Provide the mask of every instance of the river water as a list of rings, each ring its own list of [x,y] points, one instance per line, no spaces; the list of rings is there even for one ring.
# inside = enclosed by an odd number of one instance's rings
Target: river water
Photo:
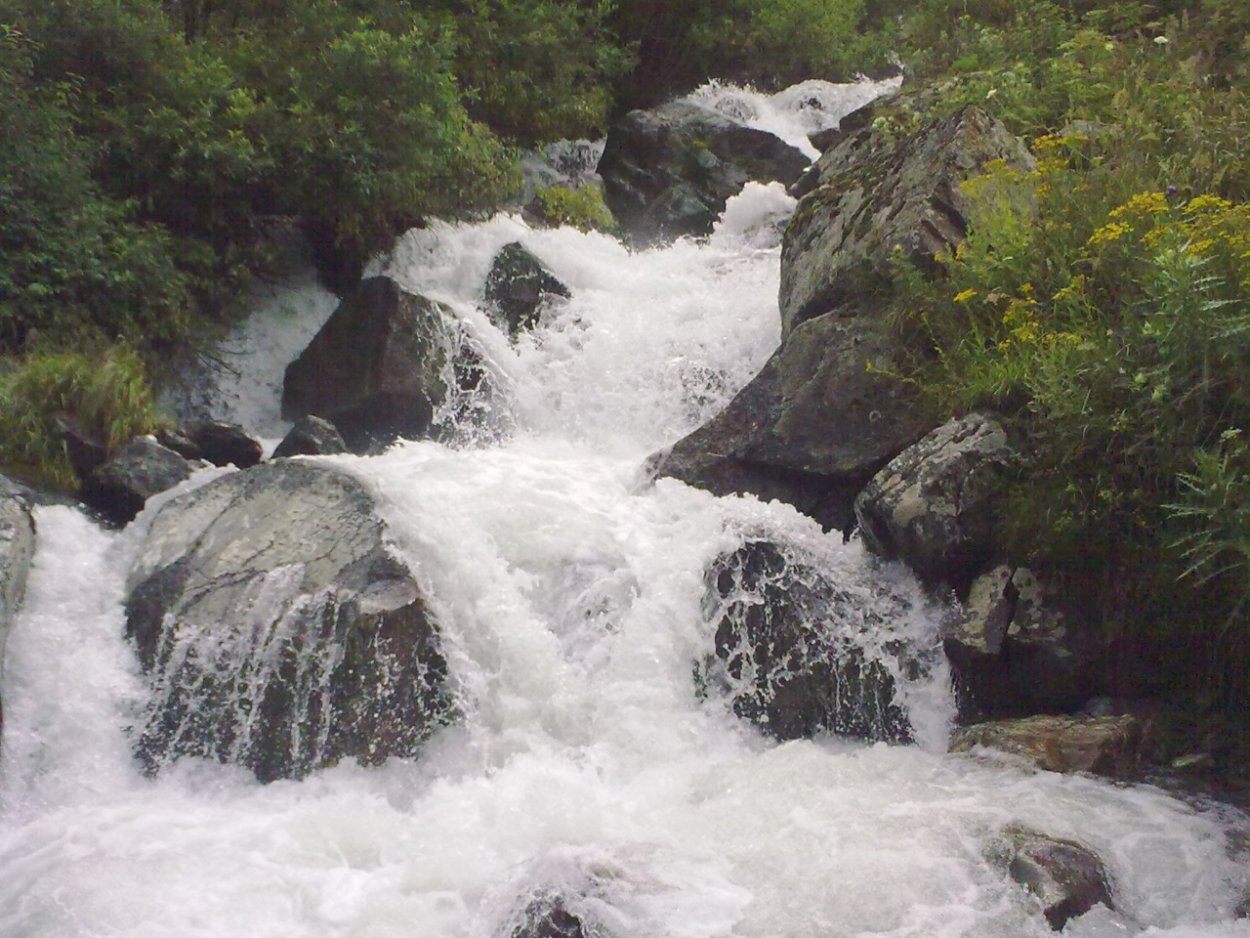
[[[405,442],[378,456],[325,459],[362,480],[376,496],[393,544],[421,581],[439,623],[463,719],[431,740],[420,758],[367,769],[347,763],[297,781],[261,785],[239,768],[186,759],[151,780],[131,760],[128,729],[139,717],[144,685],[122,631],[125,575],[160,498],[122,534],[105,532],[64,506],[38,509],[38,550],[24,609],[8,640],[3,677],[5,721],[0,777],[0,935],[4,938],[491,938],[508,935],[532,896],[552,891],[614,938],[839,938],[843,936],[1041,936],[1051,933],[1034,901],[983,856],[997,830],[1016,822],[1089,845],[1107,862],[1119,911],[1095,910],[1067,926],[1070,936],[1250,936],[1250,923],[1231,919],[1247,883],[1243,817],[1216,805],[1183,803],[1154,788],[1038,772],[992,758],[945,754],[953,707],[941,663],[898,689],[918,741],[903,747],[827,737],[779,744],[734,717],[723,699],[698,699],[691,672],[714,642],[704,599],[708,563],[747,540],[767,538],[814,567],[914,647],[933,649],[944,606],[927,601],[904,570],[881,564],[782,504],[716,497],[670,480],[647,485],[639,472],[645,457],[704,421],[748,381],[778,343],[779,230],[794,204],[778,186],[751,186],[734,200],[711,238],[633,253],[608,236],[529,228],[515,217],[411,232],[376,267],[450,306],[491,376],[477,399],[452,401],[444,418],[449,442]],[[276,298],[235,345],[241,367],[221,406],[263,435],[280,436],[275,377],[334,305],[305,282]],[[496,250],[520,239],[572,290],[530,333],[511,343],[481,309],[483,281]],[[815,87],[776,101],[726,88],[702,92],[745,119],[819,126],[865,90]],[[182,487],[196,486],[227,470],[209,470]]]

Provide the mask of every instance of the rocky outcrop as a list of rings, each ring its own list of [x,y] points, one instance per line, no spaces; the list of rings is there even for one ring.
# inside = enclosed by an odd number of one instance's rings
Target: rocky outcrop
[[[213,420],[197,420],[173,429],[159,431],[156,435],[158,442],[189,460],[202,459],[218,466],[234,465],[238,468],[249,468],[259,463],[263,456],[263,449],[260,443],[254,439],[239,425]]]
[[[1104,652],[1093,630],[1073,627],[1073,616],[1055,594],[1028,569],[1002,565],[973,580],[961,615],[944,629],[943,646],[954,671],[962,721],[1037,713],[1074,713],[1086,700],[1102,691],[1099,682]]]
[[[278,458],[300,455],[330,455],[347,452],[346,444],[335,426],[328,421],[318,417],[309,415],[300,418],[284,438],[274,450],[273,457]]]
[[[1033,166],[1026,145],[978,107],[967,107],[951,116],[932,122],[898,141],[866,127],[840,141],[816,162],[818,178],[812,191],[803,198],[788,226],[783,245],[780,297],[783,337],[793,331],[799,323],[879,291],[881,278],[897,251],[923,268],[933,268],[935,259],[950,253],[962,241],[968,226],[967,205],[959,184],[993,160],[1004,160],[1013,165]]]
[[[729,197],[737,194],[748,181],[793,183],[808,165],[808,157],[770,133],[750,128],[688,101],[676,101],[652,110],[633,110],[609,130],[606,147],[598,168],[603,179],[605,201],[622,228],[639,240],[709,234]]]
[[[444,375],[450,343],[446,308],[426,298],[409,292],[387,276],[367,279],[346,297],[308,347],[286,370],[282,401],[283,418],[293,420],[309,414],[331,420],[354,451],[364,451],[390,442],[399,437],[418,437],[426,433],[447,392]]]
[[[1114,909],[1110,882],[1101,859],[1090,849],[1074,841],[1056,838],[1020,825],[1011,825],[1003,830],[986,851],[989,859],[1036,898],[1049,925],[1055,931],[1061,930],[1069,920],[1085,913],[1099,903]]]
[[[147,499],[176,485],[190,477],[192,466],[186,459],[148,437],[141,437],[128,442],[116,451],[105,463],[95,470],[81,488],[79,496],[84,503],[96,510],[109,522],[119,525],[126,525],[142,510]]]
[[[892,377],[904,368],[906,353],[873,318],[827,316],[801,324],[756,376],[721,413],[650,462],[653,475],[673,477],[717,494],[748,493],[789,503],[826,526],[849,531],[854,525],[853,503],[857,494],[885,464],[932,428],[933,422],[918,404],[915,388]]]
[[[929,350],[893,335],[882,320],[881,284],[896,261],[896,247],[927,266],[961,241],[967,225],[959,183],[994,158],[1027,164],[1031,158],[1023,144],[980,110],[967,108],[897,140],[868,126],[844,138],[821,158],[815,188],[802,199],[784,235],[780,295],[784,342],[757,377],[717,416],[651,462],[653,474],[671,476],[720,494],[744,492],[787,501],[827,526],[849,532],[854,526],[853,500],[873,476],[938,423],[919,406],[916,389],[896,376],[910,373]]]
[[[956,729],[949,746],[951,752],[966,752],[978,745],[1019,756],[1044,770],[1062,773],[1084,772],[1113,777],[1127,777],[1136,773],[1141,759],[1143,739],[1142,725],[1132,716],[1088,716],[1076,717],[1039,715],[1031,717],[977,724]]]
[[[427,737],[453,714],[437,633],[411,574],[386,550],[382,525],[364,488],[349,477],[304,461],[282,461],[227,475],[164,506],[153,521],[127,591],[127,630],[148,680],[149,700],[134,743],[137,755],[153,773],[178,756],[200,756],[248,766],[262,781],[298,776],[348,757],[373,765],[391,756],[413,756]]]
[[[855,515],[866,546],[884,558],[903,560],[921,579],[932,585],[946,584],[963,596],[979,569],[1002,547],[999,534],[1000,504],[1008,477],[1018,460],[999,421],[980,413],[948,421],[897,456],[871,480],[855,500]]]
[[[882,657],[883,650],[865,628],[884,625],[818,571],[768,541],[754,541],[717,560],[708,573],[705,610],[716,625],[714,654],[696,668],[697,684],[704,695],[713,690],[729,697],[736,715],[759,725],[764,732],[781,740],[808,737],[822,731],[858,738],[901,742],[911,739],[911,728],[905,713],[895,701],[895,681]]]
[[[35,528],[29,505],[19,489],[0,475],[0,665],[4,659],[4,647],[10,627],[24,597],[26,584],[35,548]],[[3,727],[3,710],[0,706],[0,731]]]
[[[541,261],[519,242],[511,242],[503,247],[495,257],[485,285],[485,298],[489,307],[494,311],[511,336],[531,329],[537,324],[541,310],[553,298],[567,298],[571,296],[569,289],[544,266]]]

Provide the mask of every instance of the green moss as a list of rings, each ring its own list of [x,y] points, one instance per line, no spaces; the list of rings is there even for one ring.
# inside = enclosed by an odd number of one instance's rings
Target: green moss
[[[570,187],[561,185],[554,185],[539,190],[536,195],[538,213],[546,223],[557,225],[569,225],[585,231],[615,232],[616,223],[598,188],[591,186]]]

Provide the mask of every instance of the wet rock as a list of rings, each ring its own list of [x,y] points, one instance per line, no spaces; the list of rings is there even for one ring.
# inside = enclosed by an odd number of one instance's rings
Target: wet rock
[[[127,590],[127,631],[148,681],[149,700],[135,742],[136,753],[152,773],[178,757],[199,756],[247,766],[261,781],[297,777],[348,757],[372,765],[392,756],[413,757],[429,734],[452,717],[452,705],[436,631],[412,575],[386,550],[381,523],[363,486],[345,475],[302,461],[280,461],[224,476],[164,506],[154,519]]]
[[[300,455],[330,455],[347,452],[346,443],[333,423],[315,416],[307,415],[297,420],[292,428],[274,451],[273,458],[279,458]]]
[[[563,898],[557,895],[545,895],[537,898],[526,907],[510,932],[510,938],[605,938],[603,931],[586,927],[581,917],[568,909]]]
[[[985,414],[974,414],[948,421],[897,456],[871,480],[855,500],[855,513],[866,547],[883,557],[902,560],[923,580],[931,585],[945,584],[965,595],[975,573],[1001,547],[998,531],[1005,484],[1017,461],[1000,422]]]
[[[286,370],[282,402],[282,417],[292,420],[310,414],[332,421],[353,451],[364,451],[390,442],[401,436],[413,438],[425,435],[447,392],[444,376],[449,341],[446,322],[450,312],[427,298],[406,291],[390,278],[378,277],[365,280],[346,297],[308,347]]]
[[[752,381],[717,416],[650,461],[652,475],[673,477],[718,494],[747,493],[787,502],[826,526],[850,532],[854,524],[854,498],[879,470],[933,427],[933,422],[918,404],[915,387],[891,376],[903,370],[907,353],[871,318],[827,316],[800,324]]]
[[[1034,163],[1023,142],[979,108],[967,107],[950,116],[927,124],[897,141],[868,127],[851,134],[825,153],[816,164],[817,182],[800,203],[786,231],[783,245],[780,296],[783,335],[788,335],[799,323],[879,291],[880,279],[897,250],[922,266],[934,267],[936,258],[949,253],[962,241],[968,226],[966,202],[959,185],[991,161],[1002,158],[1012,165],[1031,167]]]
[[[186,459],[147,436],[126,443],[92,474],[78,493],[81,500],[113,524],[126,525],[142,510],[147,499],[171,488],[188,478],[192,468]]]
[[[10,627],[23,600],[30,567],[35,548],[35,528],[29,505],[20,488],[0,475],[0,667],[4,659],[4,647]],[[0,731],[3,727],[3,711],[0,707]]]
[[[758,724],[764,732],[781,740],[809,737],[820,731],[866,739],[902,742],[911,739],[911,728],[905,712],[895,703],[895,682],[880,642],[883,622],[848,593],[828,581],[820,572],[767,541],[754,541],[717,560],[708,574],[705,610],[716,626],[714,654],[696,668],[696,684],[703,694],[713,689],[730,697],[735,715]]]
[[[1074,841],[1056,838],[1020,825],[1012,825],[1005,829],[986,852],[992,862],[1030,892],[1040,903],[1043,914],[1052,929],[1058,931],[1071,919],[1083,914],[1100,903],[1114,910],[1109,880],[1101,859],[1090,849]]]
[[[718,113],[689,102],[676,101],[652,110],[631,111],[609,130],[606,147],[598,168],[603,179],[605,201],[622,228],[643,242],[663,237],[709,234],[729,197],[737,194],[748,181],[780,181],[788,185],[796,180],[809,163],[804,155],[772,134],[743,126]]]
[[[234,465],[239,468],[249,468],[259,463],[263,456],[263,449],[260,443],[247,434],[240,425],[211,420],[196,420],[181,427],[181,435],[186,438],[199,453],[198,457],[181,454],[189,458],[201,458],[218,466]]]
[[[943,647],[955,673],[961,721],[1047,712],[1075,712],[1084,702],[1099,693],[1105,653],[1092,629],[1075,627],[1075,615],[1030,569],[999,566],[973,580],[961,615],[943,630]]]
[[[1141,724],[1133,716],[1041,716],[977,724],[956,729],[949,748],[953,752],[966,752],[979,745],[1022,757],[1043,770],[1064,773],[1082,772],[1113,777],[1126,777],[1136,772],[1140,761],[1143,737]]]
[[[199,446],[192,440],[182,428],[170,428],[166,427],[158,429],[154,435],[157,442],[188,460],[192,461],[204,459],[203,453]]]
[[[567,298],[571,296],[570,290],[544,266],[541,261],[519,242],[513,242],[504,246],[495,257],[486,281],[485,296],[488,304],[497,311],[511,336],[530,329],[537,324],[542,307],[554,297]]]

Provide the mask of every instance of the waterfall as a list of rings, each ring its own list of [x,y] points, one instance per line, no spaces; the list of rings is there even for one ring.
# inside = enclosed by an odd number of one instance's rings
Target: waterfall
[[[438,623],[459,719],[430,737],[419,757],[366,767],[349,762],[264,786],[240,766],[184,757],[151,778],[130,754],[145,695],[134,652],[125,642],[124,590],[147,529],[167,492],[122,533],[105,532],[64,506],[37,509],[39,544],[25,606],[9,638],[3,677],[5,720],[0,775],[0,934],[8,938],[239,938],[491,938],[508,935],[552,901],[612,938],[796,938],[867,935],[1008,938],[1051,934],[1030,897],[985,859],[986,842],[1012,822],[1088,844],[1108,865],[1118,909],[1096,908],[1066,928],[1076,938],[1247,938],[1250,926],[1230,917],[1245,887],[1244,817],[1211,803],[1184,803],[1153,787],[1035,771],[1011,762],[945,753],[953,706],[936,636],[947,607],[927,597],[909,575],[779,503],[711,495],[670,479],[644,483],[641,462],[721,409],[777,347],[780,231],[794,203],[778,185],[751,185],[729,205],[712,237],[633,252],[606,235],[531,229],[515,216],[414,230],[372,268],[447,306],[490,379],[445,405],[440,439],[400,443],[379,455],[318,458],[359,481],[376,500],[393,551],[414,574]],[[862,723],[878,726],[874,742],[840,736],[837,721],[806,739],[758,726],[757,646],[725,639],[777,596],[797,604],[812,644],[829,643],[863,675],[885,676]],[[548,306],[534,330],[509,339],[484,310],[483,283],[496,251],[519,239],[573,294]],[[235,409],[280,434],[271,373],[238,394]],[[774,106],[837,113],[807,89]],[[308,318],[326,317],[325,300],[305,295]],[[212,469],[183,484],[185,492],[225,473]],[[858,685],[843,677],[831,709]]]

